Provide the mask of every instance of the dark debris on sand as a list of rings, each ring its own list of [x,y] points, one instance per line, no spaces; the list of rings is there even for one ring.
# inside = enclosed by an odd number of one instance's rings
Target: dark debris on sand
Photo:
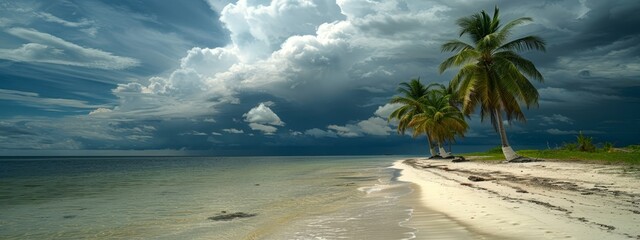
[[[520,157],[515,158],[515,159],[504,161],[506,163],[524,163],[537,162],[541,162],[545,160],[531,158],[525,157],[520,156]]]
[[[251,214],[242,212],[238,212],[227,214],[226,215],[226,211],[222,211],[221,214],[219,214],[215,216],[209,217],[208,220],[219,221],[229,221],[238,218],[247,218],[257,216],[257,214]]]
[[[461,156],[454,156],[442,157],[439,155],[435,155],[427,158],[430,160],[450,160],[450,161],[455,163],[458,162],[465,162],[470,161]]]
[[[472,175],[468,177],[468,180],[475,182],[479,182],[483,181],[494,180],[493,178],[486,178],[478,176]]]

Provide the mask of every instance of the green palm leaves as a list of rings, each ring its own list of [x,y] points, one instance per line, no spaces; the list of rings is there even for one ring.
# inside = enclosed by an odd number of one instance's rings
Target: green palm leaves
[[[431,138],[431,139],[440,144],[449,141],[454,141],[456,136],[461,136],[463,137],[468,127],[463,115],[455,106],[451,105],[451,98],[454,97],[446,92],[446,88],[442,85],[437,84],[438,89],[434,89],[427,92],[420,101],[421,113],[414,116],[408,125],[413,128],[415,132],[420,132],[428,134]]]
[[[422,84],[419,79],[413,79],[407,83],[406,82],[400,83],[397,92],[401,94],[401,96],[395,96],[391,99],[390,103],[398,103],[403,105],[391,113],[388,119],[398,119],[398,127],[397,129],[399,134],[404,134],[409,126],[409,122],[410,123],[414,116],[422,112],[421,104],[420,102],[424,95],[425,96],[428,91],[427,87]],[[418,136],[414,131],[414,137]]]
[[[537,36],[527,36],[508,41],[512,30],[516,27],[533,20],[527,17],[518,18],[502,26],[499,16],[499,10],[496,6],[492,17],[484,11],[467,17],[460,18],[456,23],[460,27],[459,35],[469,37],[471,44],[457,39],[451,40],[442,45],[442,52],[454,52],[454,55],[444,60],[439,67],[440,74],[453,66],[459,68],[448,87],[438,84],[424,85],[416,78],[407,83],[401,83],[398,89],[400,95],[392,98],[391,103],[398,103],[402,105],[391,114],[389,119],[398,119],[398,133],[404,134],[408,128],[413,129],[413,137],[426,133],[433,156],[434,151],[431,142],[436,142],[440,147],[443,142],[454,141],[456,136],[464,136],[468,126],[464,118],[479,108],[481,120],[489,118],[496,131],[500,134],[503,152],[507,161],[519,158],[509,145],[503,123],[503,114],[509,122],[513,120],[526,121],[520,105],[529,107],[538,105],[538,92],[529,79],[543,82],[543,77],[532,62],[520,56],[517,52],[532,50],[545,51],[545,42]]]
[[[398,133],[404,134],[408,128],[413,129],[413,137],[426,134],[432,156],[436,154],[433,149],[432,142],[436,142],[439,146],[446,141],[453,141],[457,135],[462,136],[468,127],[464,119],[463,115],[456,106],[452,104],[455,100],[454,94],[450,93],[451,89],[446,88],[442,85],[438,84],[432,84],[425,86],[421,83],[419,79],[413,79],[409,82],[400,84],[398,91],[401,95],[393,97],[390,102],[403,104],[403,105],[391,113],[389,119],[398,119]]]
[[[532,19],[527,17],[519,18],[504,25],[500,24],[499,11],[496,6],[493,16],[489,16],[485,11],[470,16],[461,18],[456,22],[460,29],[460,36],[468,36],[472,42],[471,44],[458,40],[451,40],[442,45],[442,51],[456,53],[441,63],[439,69],[441,73],[452,67],[460,67],[450,84],[461,98],[463,114],[469,114],[479,107],[482,120],[489,117],[494,128],[500,133],[503,147],[508,161],[518,156],[508,156],[506,151],[510,150],[502,122],[503,112],[508,121],[514,120],[526,121],[519,104],[524,104],[527,108],[538,105],[538,92],[528,79],[532,79],[542,82],[544,78],[532,62],[517,54],[518,51],[533,50],[545,51],[545,42],[537,36],[528,36],[509,41],[507,41],[514,27],[532,21]]]

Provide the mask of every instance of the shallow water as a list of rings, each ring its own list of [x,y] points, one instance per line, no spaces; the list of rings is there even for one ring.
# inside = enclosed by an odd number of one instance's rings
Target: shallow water
[[[222,158],[200,157],[143,157],[122,158],[72,158],[6,159],[0,160],[0,239],[149,239],[396,239],[427,238],[429,231],[420,231],[420,220],[411,217],[418,203],[409,199],[414,191],[410,184],[396,181],[397,170],[387,168],[398,158],[382,157],[244,157]],[[228,213],[239,212],[258,214],[254,217],[223,221],[213,221],[206,218],[220,214],[223,210]]]

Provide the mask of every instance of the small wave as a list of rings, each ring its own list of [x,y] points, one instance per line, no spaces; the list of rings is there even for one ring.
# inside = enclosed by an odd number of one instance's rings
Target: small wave
[[[414,210],[413,208],[409,208],[404,211],[408,212],[408,217],[402,221],[401,221],[397,224],[401,227],[407,228],[411,229],[411,231],[405,233],[405,234],[410,236],[406,238],[402,238],[402,240],[407,240],[414,239],[417,237],[416,234],[417,229],[412,227],[406,226],[405,227],[405,223],[408,223],[411,219],[413,216]]]
[[[388,185],[380,185],[376,184],[376,185],[369,187],[362,187],[358,188],[358,190],[366,193],[366,194],[370,194],[374,192],[379,192],[389,187]]]

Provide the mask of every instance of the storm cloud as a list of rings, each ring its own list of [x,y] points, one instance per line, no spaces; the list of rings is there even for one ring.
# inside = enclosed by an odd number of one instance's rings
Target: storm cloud
[[[209,154],[302,154],[389,153],[408,154],[425,152],[423,141],[395,133],[394,121],[387,121],[388,114],[397,106],[387,104],[399,83],[418,77],[425,83],[447,83],[455,71],[438,74],[437,65],[449,55],[440,51],[441,43],[458,37],[455,20],[482,10],[492,10],[496,1],[446,1],[400,0],[378,1],[349,0],[269,1],[210,1],[175,4],[154,0],[144,7],[132,2],[90,1],[1,1],[0,36],[0,103],[6,111],[0,115],[3,137],[0,151],[51,149],[60,150],[148,150],[203,151]],[[535,21],[519,28],[513,37],[529,34],[541,36],[548,44],[546,53],[523,53],[539,67],[546,81],[535,84],[540,94],[540,106],[526,111],[527,123],[512,123],[507,131],[514,146],[547,146],[572,140],[579,131],[595,136],[595,140],[626,144],[637,143],[640,103],[637,93],[640,88],[640,30],[635,26],[640,23],[640,3],[633,1],[563,0],[559,1],[498,1],[504,22],[526,15]],[[496,145],[500,142],[490,124],[473,115],[470,120],[471,131],[460,142],[462,146]]]

